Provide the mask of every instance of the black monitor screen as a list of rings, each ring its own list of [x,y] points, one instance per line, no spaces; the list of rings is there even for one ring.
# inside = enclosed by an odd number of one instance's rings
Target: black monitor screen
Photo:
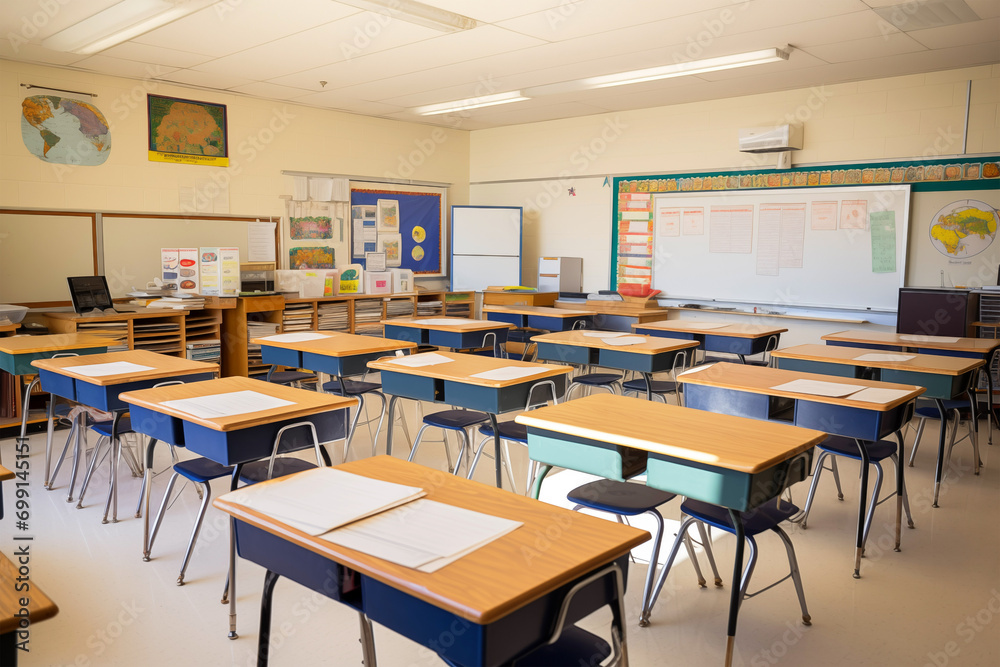
[[[968,336],[968,296],[965,292],[952,290],[924,290],[903,288],[899,293],[897,328],[897,333],[909,334],[963,337]]]
[[[75,311],[79,314],[96,309],[103,310],[109,308],[113,308],[113,304],[106,281],[105,276],[84,276],[67,278]]]

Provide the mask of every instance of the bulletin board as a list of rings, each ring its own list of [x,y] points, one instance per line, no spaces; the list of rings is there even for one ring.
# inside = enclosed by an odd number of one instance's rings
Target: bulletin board
[[[357,189],[351,188],[351,263],[365,264],[363,252],[387,252],[387,268],[411,269],[417,276],[431,277],[447,275],[443,263],[445,218],[441,192],[420,192],[383,189]]]

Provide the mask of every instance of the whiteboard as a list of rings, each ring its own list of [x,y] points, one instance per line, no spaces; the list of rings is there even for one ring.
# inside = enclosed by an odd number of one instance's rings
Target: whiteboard
[[[896,311],[898,288],[904,284],[910,194],[909,185],[883,186],[714,193],[666,193],[653,196],[653,288],[662,290],[664,298],[769,304],[768,305]],[[697,210],[703,210],[702,233],[697,233]],[[873,259],[873,220],[878,221],[874,242],[879,258]],[[836,202],[834,228],[828,226]]]
[[[70,294],[66,277],[97,275],[96,251],[94,247],[95,227],[94,215],[89,213],[25,212],[8,210],[0,212],[0,304],[47,304],[62,302],[69,304]]]
[[[247,219],[215,218],[186,218],[123,216],[104,214],[103,221],[104,272],[113,298],[122,297],[135,287],[140,289],[155,278],[160,277],[160,249],[184,247],[239,247],[241,262],[247,262],[248,224]]]
[[[520,284],[520,258],[507,256],[455,255],[453,258],[452,291],[483,291],[490,286],[508,286]]]
[[[452,253],[464,255],[498,255],[519,256],[521,249],[521,235],[522,209],[518,207],[486,207],[452,206]],[[515,280],[513,284],[520,282]]]

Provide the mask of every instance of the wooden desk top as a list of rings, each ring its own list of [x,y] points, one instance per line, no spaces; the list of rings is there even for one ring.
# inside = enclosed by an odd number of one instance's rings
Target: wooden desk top
[[[790,425],[708,412],[634,398],[601,393],[519,414],[514,420],[524,425],[633,448],[746,473],[757,473],[812,447],[826,438],[826,433]]]
[[[4,481],[15,478],[15,473],[1,465],[0,466],[0,481]]]
[[[7,323],[5,324],[0,324],[0,333],[11,333],[17,330],[21,326],[20,323]]]
[[[389,371],[452,381],[486,387],[499,388],[528,382],[532,382],[573,372],[573,368],[568,366],[529,362],[453,352],[442,352],[438,351],[409,356],[408,359],[434,354],[450,358],[452,362],[420,367],[412,367],[394,363],[394,359],[381,359],[367,363],[369,368],[381,371]],[[486,371],[510,367],[540,369],[540,373],[520,378],[505,380],[493,380],[469,377]]]
[[[883,412],[888,411],[917,397],[927,391],[924,387],[852,378],[848,378],[749,365],[719,362],[704,370],[681,373],[678,377],[679,382],[724,388],[754,393]],[[773,387],[799,379],[876,388],[905,390],[907,394],[887,403],[879,403],[853,400],[849,397],[831,397],[774,389]]]
[[[360,402],[355,398],[348,398],[275,384],[245,377],[233,376],[214,380],[124,392],[119,397],[122,401],[207,427],[213,430],[227,432],[256,426],[281,420],[307,416],[328,411],[356,406]],[[239,391],[251,391],[293,402],[294,405],[227,417],[203,419],[161,404],[166,401],[214,395]]]
[[[105,347],[118,344],[117,340],[103,336],[75,333],[62,333],[45,335],[4,337],[0,339],[0,352],[14,355],[77,349]]]
[[[643,338],[645,342],[631,345],[614,345],[597,336],[583,335],[587,333],[599,333],[592,330],[574,330],[536,335],[530,339],[535,342],[558,344],[597,349],[603,349],[650,355],[682,349],[694,348],[699,345],[698,341],[687,339],[676,339],[632,334],[628,334],[629,337]],[[621,332],[609,332],[609,336],[616,334],[615,338],[623,337]]]
[[[654,316],[665,319],[668,315],[669,309],[665,307],[644,307],[633,302],[617,301],[604,301],[588,300],[585,304],[586,309],[594,311],[599,314],[616,315],[629,317]],[[554,305],[558,308],[573,308],[577,305],[573,303],[564,304],[557,301]]]
[[[74,312],[48,312],[44,314],[45,318],[80,322],[117,322],[132,319],[140,319],[156,317],[172,316],[202,309],[181,309],[161,308],[143,309],[137,310],[120,310],[114,314],[97,316],[80,315]]]
[[[644,324],[638,323],[631,326],[635,328],[651,329],[667,331],[744,338],[760,338],[786,332],[787,328],[741,323],[725,323],[725,326],[718,326],[722,322],[716,322],[678,319],[679,320],[662,320]]]
[[[321,339],[293,342],[269,340],[265,337],[252,339],[250,343],[273,347],[289,349],[334,357],[341,357],[416,348],[418,344],[410,342],[345,333],[311,332],[295,332],[299,333],[322,333],[325,337]]]
[[[432,330],[463,332],[490,330],[501,328],[514,328],[513,324],[487,320],[480,320],[467,318],[442,316],[441,317],[398,318],[387,320],[382,320],[380,324]]]
[[[592,310],[579,310],[546,306],[513,306],[491,305],[484,305],[482,309],[484,313],[490,312],[516,314],[521,315],[534,315],[548,317],[565,318],[587,316],[592,316],[598,313]]]
[[[772,356],[779,358],[787,358],[877,368],[922,372],[940,375],[961,375],[981,366],[986,362],[980,359],[927,354],[905,353],[894,353],[881,350],[831,345],[805,344],[772,351]],[[868,354],[900,354],[914,358],[903,361],[882,361],[858,360],[857,358]]]
[[[933,336],[925,336],[914,334],[901,334],[886,332],[859,330],[848,330],[822,336],[822,340],[840,342],[863,343],[899,346],[913,348],[938,349],[985,354],[1000,346],[1000,339],[980,338],[959,338],[953,343],[949,337]]]
[[[522,522],[523,526],[433,573],[424,573],[309,536],[277,520],[217,497],[215,506],[243,521],[261,528],[433,605],[479,624],[491,623],[579,577],[625,554],[633,547],[649,539],[648,532],[560,508],[479,483],[387,456],[378,456],[335,466],[339,469],[372,478],[425,488],[428,499]],[[538,537],[554,527],[559,526],[559,537],[539,546]],[[286,477],[262,483],[280,484]]]
[[[6,634],[12,632],[18,628],[19,620],[13,615],[21,609],[20,597],[29,597],[28,609],[31,625],[55,616],[58,612],[58,607],[36,584],[33,577],[29,583],[30,587],[29,591],[16,591],[13,583],[18,575],[18,568],[5,553],[0,553],[0,587],[0,634]]]
[[[142,350],[123,351],[90,355],[82,357],[66,357],[38,360],[31,362],[34,367],[100,386],[106,386],[135,381],[205,373],[218,373],[219,369],[218,364],[191,360]],[[74,372],[71,368],[78,366],[110,363],[127,362],[152,367],[152,370],[143,370],[120,374],[92,377]]]

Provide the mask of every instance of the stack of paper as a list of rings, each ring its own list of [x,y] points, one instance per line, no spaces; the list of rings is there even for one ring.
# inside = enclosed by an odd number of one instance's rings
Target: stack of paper
[[[349,322],[348,307],[348,302],[339,302],[320,304],[318,310],[318,329],[323,330],[330,330],[347,331]]]
[[[772,389],[780,390],[812,395],[832,397],[845,397],[865,389],[865,386],[820,381],[803,379],[799,379],[772,387]]]

